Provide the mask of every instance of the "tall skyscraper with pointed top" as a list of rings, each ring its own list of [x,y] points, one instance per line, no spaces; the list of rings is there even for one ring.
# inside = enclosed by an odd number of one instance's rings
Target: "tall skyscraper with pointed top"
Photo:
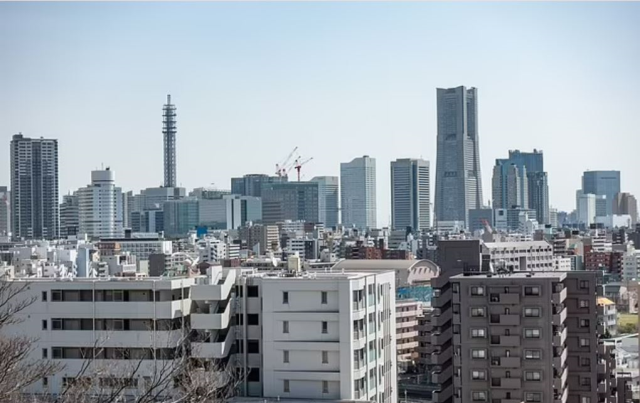
[[[483,202],[479,150],[477,92],[475,88],[467,89],[463,86],[455,88],[443,89],[437,89],[437,150],[436,173],[435,210],[435,219],[440,222],[447,221],[464,221],[468,226],[468,210],[482,208]]]
[[[163,107],[163,125],[164,147],[164,187],[176,187],[176,135],[177,131],[176,122],[176,107],[171,102],[171,95],[167,95],[167,102]]]

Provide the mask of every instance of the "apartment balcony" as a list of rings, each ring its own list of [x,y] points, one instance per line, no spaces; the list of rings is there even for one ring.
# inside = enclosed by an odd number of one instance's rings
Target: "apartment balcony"
[[[569,388],[567,387],[565,388],[564,388],[562,393],[554,396],[554,402],[552,403],[566,403],[568,399]]]
[[[434,308],[438,308],[442,307],[451,301],[452,297],[452,293],[451,288],[448,288],[447,290],[442,293],[438,296],[433,296],[431,302],[431,306]]]
[[[191,313],[191,326],[193,329],[210,330],[215,330],[228,329],[232,315],[234,299],[225,305],[218,305],[216,308],[214,313]]]
[[[202,358],[213,358],[220,359],[228,356],[231,348],[235,341],[235,334],[232,330],[228,332],[220,332],[217,336],[213,336],[205,341],[199,342],[193,342],[192,345],[193,349],[192,354],[193,357]]]
[[[553,364],[555,368],[563,368],[565,365],[567,358],[568,354],[568,350],[567,348],[563,348],[562,352],[559,357],[554,357],[553,360]]]
[[[432,383],[439,384],[441,384],[452,378],[453,374],[453,366],[449,365],[446,369],[443,370],[442,367],[435,367],[432,372]]]
[[[554,292],[552,295],[552,300],[554,304],[563,304],[567,297],[567,290],[568,289],[564,288],[559,292]]]
[[[491,294],[489,300],[490,303],[509,304],[509,305],[520,304],[520,293],[500,293],[498,294]]]
[[[496,345],[508,347],[517,347],[521,346],[521,340],[520,336],[515,336],[495,335],[490,336],[490,341],[491,345]]]
[[[557,376],[554,375],[553,382],[553,388],[559,390],[563,390],[567,383],[568,372],[568,368],[566,367],[565,366],[561,373]]]
[[[609,392],[606,382],[599,382],[597,386],[597,392],[601,394],[604,394]]]
[[[491,357],[491,366],[499,368],[520,368],[521,364],[521,357]]]
[[[522,382],[520,378],[491,378],[491,387],[499,389],[522,389]]]
[[[213,284],[207,284],[202,281],[199,280],[197,284],[191,286],[191,299],[195,301],[202,301],[209,302],[227,300],[236,280],[236,272],[233,270],[229,270],[225,278],[220,278]],[[202,278],[202,280],[208,280],[208,278]]]
[[[413,328],[418,326],[418,322],[416,319],[415,321],[397,322],[396,323],[396,329],[407,328]]]
[[[553,320],[553,324],[558,325],[564,323],[567,317],[567,308],[563,307],[561,311],[553,315],[552,322]]]
[[[553,340],[553,345],[556,346],[564,346],[565,343],[567,338],[567,328],[565,327],[562,331],[554,333]]]
[[[432,397],[433,395],[433,402],[444,402],[449,399],[453,396],[453,389],[452,385],[450,385],[442,389],[434,391]]]
[[[451,327],[443,332],[438,332],[436,331],[432,332],[431,337],[431,344],[434,345],[441,345],[450,340],[451,340],[452,336],[453,336]]]
[[[448,361],[449,359],[450,361],[452,357],[453,347],[449,347],[443,351],[439,352],[433,352],[431,355],[431,364],[436,365],[441,365]]]
[[[511,326],[519,326],[521,321],[520,315],[510,314],[499,314],[501,315],[492,314],[490,320],[490,324],[495,324]]]
[[[446,324],[447,322],[451,321],[453,315],[452,313],[452,309],[447,309],[443,311],[440,309],[435,309],[432,315],[432,324],[435,326],[442,326]]]

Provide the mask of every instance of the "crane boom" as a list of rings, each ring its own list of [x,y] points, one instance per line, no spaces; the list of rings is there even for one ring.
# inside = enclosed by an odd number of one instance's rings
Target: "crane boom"
[[[311,157],[301,161],[299,156],[299,158],[296,161],[295,166],[294,166],[297,171],[297,177],[298,181],[300,181],[301,171],[302,166],[306,164],[312,160],[314,158],[312,157]]]
[[[297,145],[281,163],[276,164],[276,175],[279,176],[285,176],[287,171],[291,168],[287,169],[287,165],[298,149]]]

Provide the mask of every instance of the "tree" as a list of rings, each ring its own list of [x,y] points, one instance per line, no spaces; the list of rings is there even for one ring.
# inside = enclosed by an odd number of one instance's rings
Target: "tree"
[[[29,286],[29,282],[9,281],[4,273],[0,276],[0,402],[13,401],[17,395],[23,392],[25,388],[45,377],[53,375],[63,367],[59,364],[48,360],[33,360],[28,358],[38,339],[22,335],[8,333],[6,327],[20,323],[24,320],[20,317],[20,313],[34,303],[36,299],[24,297]]]

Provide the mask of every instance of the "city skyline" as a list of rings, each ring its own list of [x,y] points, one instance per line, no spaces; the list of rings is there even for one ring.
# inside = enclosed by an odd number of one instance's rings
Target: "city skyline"
[[[0,140],[7,148],[12,135],[22,132],[26,137],[58,139],[60,152],[60,196],[85,186],[88,173],[104,163],[119,173],[118,187],[134,191],[162,184],[162,106],[168,93],[180,110],[177,155],[178,184],[190,189],[215,183],[218,188],[229,188],[230,178],[252,173],[272,174],[276,165],[294,145],[315,160],[303,168],[304,181],[316,176],[339,176],[339,164],[365,154],[377,159],[377,226],[389,225],[390,209],[389,162],[401,158],[424,158],[436,167],[436,88],[465,86],[479,89],[480,158],[485,202],[490,198],[492,163],[512,149],[544,151],[551,206],[569,212],[575,207],[575,189],[580,189],[583,170],[621,170],[623,191],[640,195],[640,180],[632,174],[634,166],[634,132],[633,111],[640,109],[634,95],[640,87],[640,78],[632,71],[638,60],[638,27],[631,25],[640,8],[637,4],[538,4],[470,5],[426,4],[272,4],[264,5],[184,4],[140,5],[118,4],[0,4],[0,49],[11,62],[0,67],[0,82],[7,95],[1,99]],[[479,31],[473,40],[459,32],[436,41],[438,32],[454,20]],[[171,62],[160,65],[159,46],[171,46],[177,54]],[[157,32],[169,23],[177,34],[167,42]],[[9,185],[9,158],[0,170],[0,185]],[[527,96],[513,97],[515,88]],[[602,155],[617,156],[605,162]],[[435,185],[435,168],[430,181]]]

